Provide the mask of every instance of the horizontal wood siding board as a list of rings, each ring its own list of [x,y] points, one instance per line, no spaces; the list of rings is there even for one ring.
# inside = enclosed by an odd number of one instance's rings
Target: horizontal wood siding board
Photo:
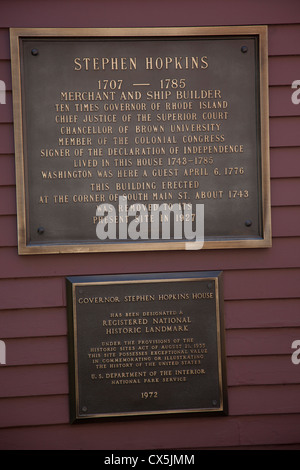
[[[232,387],[243,386],[263,385],[267,386],[272,385],[280,385],[293,384],[298,385],[300,382],[300,365],[293,364],[291,360],[291,354],[285,355],[255,356],[233,357],[228,357],[227,364],[227,376],[228,386]]]
[[[294,81],[299,79],[299,65],[300,55],[293,55],[291,56],[285,56],[269,57],[268,63],[269,65],[269,86],[278,86],[282,85],[291,86]]]
[[[4,280],[0,281],[0,291],[1,309],[14,308],[60,307],[65,304],[65,292],[64,290],[65,284],[62,279],[56,278],[49,278],[47,279],[38,278],[34,279],[27,279]]]
[[[57,395],[69,394],[68,373],[68,368],[67,364],[54,364],[42,365],[36,364],[32,366],[27,366],[1,367],[0,372],[1,381],[0,396],[1,398],[10,397],[27,397]]]
[[[16,408],[13,412],[13,403],[7,409],[16,414],[20,411],[25,418],[24,414],[30,415],[31,427],[22,427],[0,430],[0,449],[53,449],[70,450],[79,448],[83,450],[101,450],[113,449],[117,450],[162,449],[196,449],[241,446],[299,444],[300,426],[299,414],[293,414],[230,417],[226,419],[219,417],[214,418],[196,417],[192,419],[184,418],[146,420],[136,421],[133,427],[130,421],[119,422],[117,427],[113,422],[106,422],[81,426],[70,426],[66,424],[56,425],[55,420],[62,421],[62,416],[66,416],[64,408],[66,406],[65,399],[59,397],[47,406],[53,410],[53,415],[49,418],[51,426],[41,425],[37,428],[33,427],[35,422],[45,421],[44,407],[48,404],[43,399],[34,409],[34,403],[15,403]]]
[[[270,117],[270,147],[300,147],[300,135],[299,131],[300,121],[300,116],[295,116],[291,117]]]
[[[284,298],[299,298],[299,281],[300,269],[295,269],[287,270],[286,268],[281,270],[253,270],[241,272],[231,271],[224,273],[224,285],[225,299],[245,299]]]
[[[14,186],[15,188],[15,180],[16,182],[15,173],[15,162],[14,155],[1,155],[0,158],[0,186]]]
[[[300,321],[299,317],[300,307],[300,299],[277,299],[255,300],[242,300],[226,301],[224,309],[225,311],[225,316],[226,328],[231,329],[264,328],[287,327],[300,327]]]
[[[68,353],[67,336],[48,336],[50,337],[7,339],[5,339],[6,347],[6,362],[7,366],[29,365],[42,364],[66,364],[68,361]]]
[[[1,104],[0,109],[0,124],[5,123],[12,123],[13,121],[13,111],[12,96],[12,92],[7,90],[6,91],[6,103],[5,105]]]
[[[277,207],[272,209],[272,229],[273,237],[296,236],[298,237],[300,233],[300,207],[294,206],[295,207],[289,206],[291,207]]]
[[[269,88],[269,113],[271,117],[295,116],[299,116],[300,112],[300,105],[297,105],[292,102],[292,93],[296,90],[291,88],[292,82],[287,86],[273,86]],[[300,60],[300,54],[299,56],[299,62]]]
[[[300,176],[300,147],[280,147],[278,148],[272,148],[270,152],[270,158],[271,166],[270,164],[271,172],[271,178],[295,178]]]
[[[55,0],[42,6],[39,2],[27,1],[25,6],[21,0],[14,0],[15,12],[12,16],[10,0],[2,0],[2,14],[0,20],[0,28],[19,26],[20,21],[23,27],[54,27],[103,27],[108,25],[116,27],[145,26],[171,26],[179,24],[183,26],[193,26],[198,23],[204,26],[217,25],[231,25],[236,24],[241,25],[264,24],[294,24],[300,13],[300,8],[295,0],[285,0],[284,9],[281,0],[273,0],[271,8],[266,7],[265,3],[258,0],[245,0],[243,8],[234,0],[228,0],[225,5],[221,0],[211,1],[205,5],[205,11],[203,11],[203,5],[187,0],[183,3],[179,0],[173,0],[171,8],[169,0],[163,0],[157,5],[150,2],[142,4],[137,0],[131,0],[125,4],[120,0],[115,0],[98,4],[91,1],[85,2],[76,2],[76,9],[72,9],[70,0],[65,0],[62,5]],[[35,15],[30,14],[32,9],[27,7],[28,3],[35,5]]]
[[[293,268],[298,268],[300,255],[298,248],[300,239],[296,238],[282,238],[274,239],[272,249],[237,250],[233,252],[229,250],[217,250],[212,253],[210,249],[197,252],[181,252],[169,262],[168,253],[162,252],[144,253],[142,258],[136,253],[129,254],[123,253],[122,257],[110,254],[78,254],[73,258],[72,263],[66,264],[69,259],[68,255],[47,255],[47,264],[43,256],[21,257],[17,255],[15,248],[0,249],[0,260],[5,268],[0,273],[0,289],[2,279],[14,278],[17,271],[19,278],[27,278],[39,276],[47,278],[52,277],[76,275],[79,271],[83,275],[125,272],[126,267],[134,262],[136,272],[142,272],[145,265],[149,271],[154,271],[156,266],[160,262],[160,271],[192,270],[234,270],[239,269],[244,270],[246,265],[248,269]],[[108,271],[106,260],[110,258],[110,268]]]
[[[271,199],[273,207],[278,206],[300,206],[300,178],[282,178],[278,179],[273,179],[271,182]]]
[[[15,186],[0,186],[0,215],[15,215],[16,213],[16,190]]]
[[[28,426],[34,426],[69,423],[68,402],[68,395],[62,396],[25,397],[17,398],[4,398],[0,399],[0,411],[1,421],[0,426],[3,427]]]
[[[277,25],[270,25],[268,28],[268,47],[269,55],[273,55],[277,56],[281,55],[285,56],[292,55],[300,55],[300,24],[292,24],[288,25],[282,24]]]
[[[288,360],[292,365],[291,358],[293,350],[291,346],[294,340],[300,339],[300,322],[298,327],[291,328],[245,329],[237,330],[239,329],[228,330],[226,334],[226,352],[227,356],[252,356],[275,355],[282,355],[286,354]],[[295,373],[297,373],[297,369],[294,365]],[[300,372],[300,367],[298,372]]]
[[[3,247],[16,247],[17,245],[17,219],[16,215],[12,215],[6,216],[0,215],[0,246]]]
[[[1,338],[7,338],[30,337],[55,336],[62,336],[67,334],[67,327],[66,308],[38,308],[36,309],[25,309],[0,311],[0,326]]]
[[[261,386],[245,387],[231,387],[228,394],[229,398],[229,406],[231,416],[236,416],[259,415],[300,413],[300,402],[299,398],[300,390],[300,384],[298,385]]]

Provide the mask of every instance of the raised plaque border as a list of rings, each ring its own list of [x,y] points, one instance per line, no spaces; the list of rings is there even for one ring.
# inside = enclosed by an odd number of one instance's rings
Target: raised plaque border
[[[97,421],[105,419],[139,417],[158,417],[163,415],[174,416],[182,414],[206,416],[228,415],[227,371],[226,362],[225,337],[224,303],[223,290],[223,271],[207,271],[202,272],[156,273],[144,274],[101,275],[97,276],[75,276],[66,278],[67,305],[68,317],[68,344],[69,366],[69,404],[70,424],[75,423]],[[123,285],[135,283],[159,283],[172,282],[176,283],[201,280],[214,281],[215,290],[216,326],[218,358],[218,367],[219,389],[220,407],[209,408],[165,410],[135,412],[103,413],[82,416],[79,412],[78,362],[77,339],[76,302],[76,287],[87,285],[101,285],[103,286],[113,284]]]
[[[256,239],[208,240],[203,243],[202,249],[267,248],[272,246],[271,219],[270,170],[269,139],[269,105],[268,82],[268,33],[267,26],[227,26],[205,27],[175,27],[131,28],[10,28],[13,103],[16,181],[17,222],[18,232],[18,251],[19,255],[38,254],[81,253],[102,252],[160,251],[196,249],[196,244],[191,243],[174,241],[165,242],[155,241],[149,243],[138,242],[124,243],[103,243],[30,245],[27,239],[26,191],[24,151],[23,147],[24,125],[22,115],[21,72],[20,61],[20,42],[22,38],[37,37],[104,37],[108,38],[117,37],[179,37],[186,38],[196,36],[238,36],[257,35],[259,42],[259,52],[260,130],[261,156],[260,160],[261,188],[262,238]]]

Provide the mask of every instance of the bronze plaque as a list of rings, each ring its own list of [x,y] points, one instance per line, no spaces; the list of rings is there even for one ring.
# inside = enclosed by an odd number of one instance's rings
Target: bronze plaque
[[[150,228],[153,211],[178,205],[177,223],[187,223],[189,216],[195,233],[197,207],[204,206],[204,248],[228,248],[265,247],[271,245],[270,210],[268,119],[267,27],[104,29],[11,29],[11,39],[16,159],[19,254],[79,252],[191,249],[190,238],[171,229],[169,236],[164,236],[161,227],[157,238],[152,237]],[[137,226],[134,236],[130,236],[129,225],[132,220]],[[108,222],[100,237],[97,231],[102,221]],[[120,206],[120,196],[126,198],[125,209]],[[129,209],[134,206],[134,215]]]
[[[183,413],[227,414],[227,402],[223,315],[222,272],[190,272],[186,273],[175,273],[81,277],[67,278],[69,333],[70,409],[71,422],[107,417]]]

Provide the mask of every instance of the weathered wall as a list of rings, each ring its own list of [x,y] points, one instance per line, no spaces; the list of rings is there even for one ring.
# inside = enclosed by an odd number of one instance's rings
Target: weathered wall
[[[0,78],[8,84],[7,104],[0,107],[0,337],[7,345],[7,365],[0,365],[0,449],[132,449],[171,448],[175,449],[281,447],[300,448],[300,366],[293,365],[291,358],[293,340],[300,339],[300,271],[299,266],[300,206],[300,106],[291,102],[291,83],[300,77],[300,4],[298,0],[228,0],[195,1],[191,0],[127,0],[44,0],[2,0],[0,8]],[[269,71],[271,170],[273,247],[269,249],[186,252],[93,254],[30,256],[17,256],[17,241],[12,102],[9,33],[9,27],[104,27],[249,25],[264,24],[269,25]],[[118,421],[72,426],[68,424],[68,368],[65,276],[75,275],[189,270],[224,270],[224,285],[229,407],[229,416],[212,418],[184,416],[168,419]]]

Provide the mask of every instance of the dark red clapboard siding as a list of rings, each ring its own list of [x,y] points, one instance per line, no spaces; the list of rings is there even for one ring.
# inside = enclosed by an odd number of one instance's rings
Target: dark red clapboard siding
[[[266,386],[274,384],[299,384],[300,382],[299,365],[294,365],[291,360],[291,354],[286,355],[256,356],[234,357],[229,357],[227,363],[227,369],[228,385],[233,386],[265,385]]]
[[[5,310],[0,311],[0,330],[1,338],[36,337],[47,336],[61,336],[67,334],[67,321],[65,308],[38,308],[36,309]]]
[[[300,55],[300,24],[295,24],[285,25],[281,24],[279,25],[273,25],[269,26],[268,31],[268,45],[269,55]]]
[[[12,92],[10,91],[6,91],[6,104],[0,106],[0,123],[12,123],[13,121],[13,113],[12,96]]]
[[[11,68],[11,64],[10,60],[0,60],[0,71],[1,81],[2,79],[5,83],[7,92],[8,91],[12,91],[12,83]]]
[[[299,114],[298,116],[288,117],[274,117],[270,118],[270,147],[277,147],[300,146],[300,132],[299,134],[300,119]]]
[[[229,389],[229,404],[231,416],[238,415],[246,416],[251,415],[285,414],[292,413],[300,413],[300,400],[299,402],[300,385],[280,385],[264,387],[260,386],[246,387],[234,387]]]
[[[3,215],[12,215],[16,214],[16,190],[15,186],[1,186],[0,189],[0,214]]]
[[[270,298],[295,298],[299,297],[299,292],[300,270],[296,269],[283,269],[279,270],[252,270],[243,272],[231,271],[224,273],[224,293],[225,299],[247,299]]]
[[[271,117],[288,116],[299,116],[299,105],[295,105],[292,101],[292,93],[296,90],[291,88],[291,84],[288,86],[274,86],[269,88],[269,112]],[[300,54],[299,56],[299,62],[300,60]]]
[[[299,206],[300,204],[300,178],[291,178],[287,179],[283,178],[280,178],[271,180],[271,199],[273,207],[278,206],[294,206],[292,205]],[[300,119],[299,122],[300,125]]]
[[[275,86],[282,85],[291,86],[294,81],[299,79],[299,65],[300,55],[285,56],[269,57],[269,86]]]
[[[61,306],[65,304],[65,299],[64,284],[61,278],[51,278],[47,279],[35,278],[37,279],[10,280],[12,281],[4,280],[0,282],[0,292],[1,306],[3,309],[10,308],[25,308],[52,307]]]
[[[14,186],[15,184],[15,164],[14,155],[1,155],[0,158],[0,186]]]
[[[67,364],[49,364],[47,365],[19,366],[9,367],[1,367],[0,372],[1,383],[0,390],[0,398],[11,397],[22,397],[56,395],[69,394],[68,377],[68,368]],[[0,420],[0,427],[2,427],[1,422],[1,417]]]
[[[300,177],[300,147],[280,147],[278,148],[272,148],[270,152],[271,170],[271,178],[275,178]]]
[[[13,445],[17,448],[74,449],[117,449],[116,443],[122,441],[125,449],[164,449],[168,448],[193,449],[199,448],[243,445],[292,444],[297,443],[300,430],[300,422],[298,414],[230,417],[225,420],[220,417],[212,419],[201,417],[184,421],[180,416],[173,419],[142,420],[134,422],[119,422],[117,427],[113,422],[83,426],[71,426],[63,425],[63,418],[67,417],[66,410],[67,397],[48,397],[36,399],[20,399],[6,400],[5,415],[3,419],[17,422],[16,416],[19,416],[19,420],[25,422],[29,421],[31,426],[46,424],[38,430],[32,428],[0,431],[0,446]],[[53,425],[61,422],[61,426],[47,426],[48,422]],[[184,445],[186,435],[189,435],[189,441]],[[216,432],[218,442],[216,446]]]
[[[300,223],[299,225],[300,217],[300,206],[296,207],[277,207],[272,209],[272,231],[274,237],[295,236],[300,236]]]
[[[68,363],[67,336],[48,336],[50,337],[34,338],[30,338],[6,339],[6,361],[8,366],[43,364],[51,364]]]
[[[0,409],[1,423],[2,427],[21,426],[30,426],[34,425],[36,426],[53,424],[68,423],[69,419],[68,410],[68,395],[62,395],[60,396],[49,396],[10,398],[4,398],[0,400]]]
[[[141,4],[138,0],[131,0],[125,4],[122,0],[93,4],[93,8],[88,8],[89,4],[76,1],[76,8],[70,8],[74,4],[69,0],[58,3],[57,0],[43,6],[39,3],[27,0],[26,4],[19,0],[14,0],[16,14],[12,15],[11,6],[8,0],[2,0],[2,14],[0,20],[0,27],[15,27],[20,25],[30,27],[54,27],[99,27],[108,26],[112,27],[147,26],[169,26],[222,25],[283,24],[295,23],[295,19],[299,18],[300,10],[298,3],[293,0],[287,1],[283,7],[281,0],[273,0],[271,8],[259,0],[244,0],[243,8],[234,0],[229,0],[225,3],[220,1],[213,1],[205,4],[205,10],[202,3],[196,3],[192,0],[185,0],[184,4],[179,0],[173,0],[171,4],[169,0],[162,0],[158,5],[149,2]],[[31,16],[31,3],[35,6],[35,15]]]
[[[16,247],[17,245],[17,217],[15,216],[2,216],[4,215],[0,216],[0,246],[9,247],[7,246],[12,246]]]
[[[89,254],[81,254],[70,263],[66,264],[66,260],[69,260],[68,255],[47,255],[47,264],[44,256],[38,255],[24,258],[17,255],[15,248],[0,249],[0,259],[4,267],[0,274],[0,278],[4,279],[13,278],[18,271],[18,278],[40,276],[44,277],[61,275],[63,276],[74,275],[80,270],[82,275],[109,273],[126,272],[130,264],[134,264],[136,272],[142,272],[146,262],[149,271],[155,271],[155,266],[160,265],[159,270],[173,271],[182,269],[183,270],[230,270],[239,269],[244,270],[246,264],[249,269],[284,268],[295,268],[299,267],[300,254],[298,250],[299,242],[298,238],[280,238],[273,240],[272,250],[253,249],[250,253],[246,250],[219,250],[215,252],[204,250],[197,252],[181,252],[169,262],[167,252],[154,253],[144,252],[142,260],[137,253],[125,254],[121,258],[116,254],[94,254],[92,260]],[[106,259],[110,259],[110,265],[108,270]]]
[[[288,327],[300,327],[300,321],[299,317],[300,307],[300,299],[293,298],[291,299],[282,299],[250,300],[242,300],[226,301],[224,309],[225,311],[225,320],[226,328],[230,329],[263,328]]]
[[[240,329],[228,330],[226,334],[226,352],[227,356],[252,356],[275,355],[279,355],[286,354],[291,356],[292,352],[291,345],[294,340],[300,338],[300,321],[298,328],[282,328]],[[297,367],[294,367],[296,374],[297,372]]]

